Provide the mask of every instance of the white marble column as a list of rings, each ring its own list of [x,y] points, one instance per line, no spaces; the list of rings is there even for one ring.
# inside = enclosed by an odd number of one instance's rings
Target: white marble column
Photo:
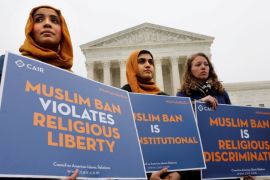
[[[127,61],[123,60],[119,62],[120,66],[120,83],[121,87],[125,85],[126,83],[127,85],[126,72],[126,62]]]
[[[94,80],[94,62],[92,62],[86,61],[85,64],[86,64],[87,76],[88,79]]]
[[[172,57],[170,58],[172,73],[171,71],[172,82],[172,86],[173,90],[172,88],[173,95],[176,95],[177,91],[180,87],[180,84],[179,69],[178,67],[179,59],[178,57]]]
[[[162,71],[162,62],[161,58],[155,58],[155,77],[157,85],[163,92],[164,90],[163,76]]]
[[[103,76],[104,82],[103,80],[104,84],[109,85],[111,85],[111,76],[110,65],[110,61],[104,61],[103,64]]]

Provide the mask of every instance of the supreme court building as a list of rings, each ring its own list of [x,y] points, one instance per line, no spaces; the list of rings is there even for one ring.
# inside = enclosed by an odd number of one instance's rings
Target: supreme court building
[[[80,47],[84,54],[86,59],[87,77],[94,80],[116,87],[120,87],[127,83],[126,80],[126,61],[133,50],[144,49],[148,50],[153,54],[155,63],[155,79],[158,85],[162,90],[171,95],[175,95],[177,91],[180,87],[184,63],[189,55],[199,52],[202,52],[211,57],[210,49],[214,39],[213,37],[185,31],[148,23],[144,23],[139,25],[138,25],[82,45]],[[270,107],[270,81],[265,81],[263,82],[253,82],[224,84],[231,98],[233,104],[242,105],[263,106]],[[253,98],[250,103],[246,97],[253,97]]]

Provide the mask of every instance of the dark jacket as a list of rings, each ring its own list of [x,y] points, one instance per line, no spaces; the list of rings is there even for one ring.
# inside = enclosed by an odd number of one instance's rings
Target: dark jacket
[[[228,94],[225,90],[223,93],[220,93],[216,91],[211,91],[209,95],[210,95],[216,98],[219,104],[231,104],[231,102]],[[199,91],[191,91],[191,95],[189,96],[182,92],[177,92],[176,96],[186,97],[190,97],[192,101],[193,100],[198,100],[204,97],[205,97],[205,95]]]

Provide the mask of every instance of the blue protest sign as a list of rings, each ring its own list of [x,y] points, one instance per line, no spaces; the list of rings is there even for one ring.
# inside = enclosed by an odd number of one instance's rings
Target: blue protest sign
[[[168,167],[172,171],[188,169],[200,169],[205,167],[200,139],[192,108],[191,103],[189,98],[151,95],[129,93],[137,128],[145,163],[146,171],[150,172],[159,170],[164,167]]]
[[[145,173],[143,161],[127,92],[86,79],[60,69],[35,60],[9,53],[7,53],[5,61],[1,85],[0,134],[0,162],[1,166],[0,171],[0,176],[39,177],[61,177],[66,176],[75,169],[79,169],[79,178],[145,178]]]
[[[270,119],[270,109],[264,108],[250,107],[226,105],[219,104],[215,111],[202,102],[196,102],[196,108],[198,124],[204,149],[204,153],[207,169],[202,171],[202,177],[207,179],[218,178],[229,178],[240,177],[248,175],[255,176],[270,176],[270,145],[269,141]]]

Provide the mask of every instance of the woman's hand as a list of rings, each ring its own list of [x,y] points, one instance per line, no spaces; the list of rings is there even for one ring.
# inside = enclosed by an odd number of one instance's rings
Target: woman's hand
[[[243,180],[255,180],[255,177],[248,175],[249,176],[245,176],[244,175]]]
[[[165,180],[181,180],[181,175],[177,172],[172,172],[168,174],[164,179]]]
[[[203,102],[210,104],[211,108],[216,109],[216,108],[218,104],[218,102],[216,98],[212,96],[209,95],[205,97],[201,99],[199,99]]]
[[[164,168],[159,171],[152,173],[152,174],[149,180],[161,180],[161,177],[160,177],[162,174],[167,172],[168,168]]]
[[[164,168],[159,171],[152,173],[152,174],[149,180],[161,180],[161,178],[162,174],[166,173],[168,169],[169,168]],[[181,175],[177,172],[172,172],[170,173],[164,177],[164,180],[181,180]]]

